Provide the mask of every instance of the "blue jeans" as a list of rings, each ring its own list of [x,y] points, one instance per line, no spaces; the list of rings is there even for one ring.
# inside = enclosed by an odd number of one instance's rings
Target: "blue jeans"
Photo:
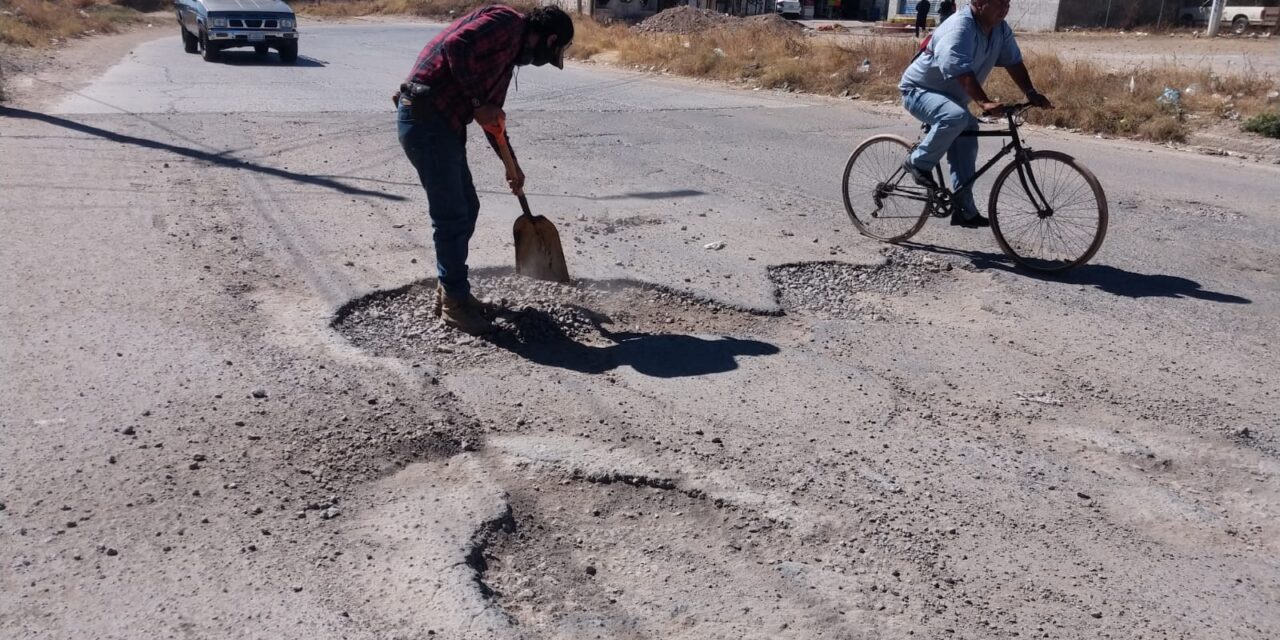
[[[456,300],[465,299],[470,293],[467,262],[469,242],[474,232],[480,206],[466,157],[465,134],[454,131],[434,109],[420,109],[421,120],[414,119],[412,108],[402,102],[398,109],[398,134],[401,145],[418,174],[419,179],[427,194],[437,265],[437,276],[447,295]]]
[[[916,167],[924,171],[932,172],[945,153],[950,167],[951,183],[953,188],[972,178],[976,171],[976,163],[978,152],[978,137],[959,137],[964,130],[978,130],[978,121],[969,112],[966,106],[943,94],[919,89],[904,92],[903,100],[905,108],[916,118],[932,127],[909,158]],[[971,189],[967,188],[955,194],[957,203],[967,218],[977,215],[978,211]]]

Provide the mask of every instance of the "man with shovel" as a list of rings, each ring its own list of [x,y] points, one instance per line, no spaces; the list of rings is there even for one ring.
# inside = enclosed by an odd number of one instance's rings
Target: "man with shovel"
[[[446,324],[473,335],[487,334],[494,329],[483,313],[484,305],[471,294],[467,266],[468,249],[480,208],[466,155],[466,127],[473,119],[485,128],[490,143],[500,155],[507,151],[506,179],[513,192],[522,196],[525,176],[510,154],[505,132],[503,106],[515,66],[552,64],[563,70],[563,54],[575,32],[571,18],[558,7],[540,7],[525,15],[505,5],[480,7],[449,25],[422,50],[407,80],[394,97],[398,110],[399,140],[427,193],[439,279],[436,312]],[[501,141],[492,132],[500,132]]]

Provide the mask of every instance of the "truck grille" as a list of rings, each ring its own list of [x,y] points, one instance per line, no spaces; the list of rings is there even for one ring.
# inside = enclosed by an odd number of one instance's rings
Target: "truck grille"
[[[230,28],[245,29],[268,29],[273,30],[278,28],[278,19],[273,18],[255,17],[240,16],[229,18],[229,24]]]

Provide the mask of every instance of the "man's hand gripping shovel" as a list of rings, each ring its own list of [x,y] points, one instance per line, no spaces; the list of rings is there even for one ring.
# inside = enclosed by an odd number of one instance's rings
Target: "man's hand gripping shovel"
[[[567,283],[570,279],[559,235],[554,224],[544,216],[533,216],[521,186],[513,186],[513,193],[517,196],[523,212],[516,220],[513,227],[516,269],[517,273],[532,278],[563,283]],[[492,125],[482,125],[485,131],[493,137],[509,178],[518,175],[518,170],[505,133],[505,116],[500,116]]]

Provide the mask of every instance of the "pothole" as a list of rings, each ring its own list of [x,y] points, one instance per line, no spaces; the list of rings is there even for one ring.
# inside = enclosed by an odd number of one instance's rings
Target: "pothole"
[[[922,252],[891,248],[884,252],[885,262],[874,265],[860,265],[837,262],[814,262],[783,265],[769,268],[769,276],[776,287],[779,303],[783,308],[824,314],[837,318],[860,318],[885,319],[890,312],[876,300],[885,296],[898,296],[930,288],[954,268],[953,263]]]
[[[428,280],[355,300],[340,311],[332,326],[354,344],[379,356],[395,356],[413,361],[429,354],[437,362],[465,365],[507,352],[533,350],[567,344],[589,347],[603,347],[654,335],[745,335],[767,313],[739,309],[659,286],[625,281],[578,281],[571,285],[543,282],[507,273],[472,275],[473,294],[492,305],[489,317],[499,331],[483,338],[470,337],[443,325],[435,314],[435,280]]]
[[[514,492],[511,497],[516,520],[514,529],[496,537],[486,548],[484,581],[496,603],[533,637],[700,638],[856,637],[900,615],[916,613],[923,599],[905,597],[897,568],[847,542],[846,534],[799,536],[785,525],[747,509],[678,491],[631,483],[602,484],[580,480]]]

